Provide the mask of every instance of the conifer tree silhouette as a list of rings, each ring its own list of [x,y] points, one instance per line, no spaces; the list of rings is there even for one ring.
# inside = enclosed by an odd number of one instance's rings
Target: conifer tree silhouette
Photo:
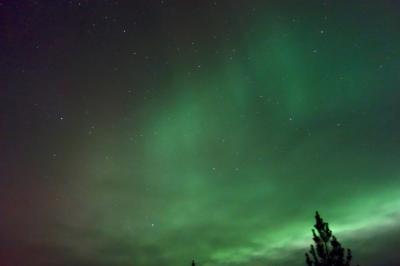
[[[345,250],[340,243],[332,233],[329,227],[328,223],[324,222],[320,216],[318,212],[316,212],[315,218],[317,223],[314,226],[315,229],[312,229],[314,245],[311,245],[309,253],[305,253],[306,259],[306,264],[309,266],[351,266],[352,254],[350,249],[347,249],[347,255]]]

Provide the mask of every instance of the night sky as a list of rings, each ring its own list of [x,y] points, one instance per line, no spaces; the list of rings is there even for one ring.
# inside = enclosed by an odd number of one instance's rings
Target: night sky
[[[304,255],[312,241],[311,229],[314,223],[314,211],[319,210],[343,245],[352,248],[355,262],[365,266],[400,265],[400,64],[400,5],[398,1],[296,1],[120,0],[64,1],[0,0],[0,266],[186,266],[194,258],[203,266],[305,266]]]

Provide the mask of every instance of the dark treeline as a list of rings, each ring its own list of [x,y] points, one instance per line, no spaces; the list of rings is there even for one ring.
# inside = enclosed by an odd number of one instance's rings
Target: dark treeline
[[[347,253],[345,250],[329,228],[328,223],[324,221],[321,217],[317,211],[315,217],[316,222],[312,231],[314,244],[310,245],[310,251],[307,253],[305,253],[306,259],[306,264],[309,266],[351,266],[352,256],[351,250],[347,248]]]

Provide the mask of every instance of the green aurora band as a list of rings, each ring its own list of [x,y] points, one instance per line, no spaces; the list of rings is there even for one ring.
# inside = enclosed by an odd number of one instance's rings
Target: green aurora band
[[[80,256],[94,256],[107,265],[188,265],[193,256],[203,265],[293,265],[303,265],[303,254],[310,244],[314,210],[319,210],[343,245],[352,247],[357,262],[367,262],[369,247],[375,238],[383,238],[398,226],[400,205],[399,136],[398,77],[400,41],[395,11],[364,7],[369,18],[359,15],[357,7],[351,7],[352,13],[314,14],[272,10],[259,11],[251,18],[237,24],[233,42],[221,40],[218,46],[199,47],[196,55],[186,56],[171,52],[165,54],[170,69],[158,85],[159,92],[126,110],[135,120],[114,120],[113,125],[117,130],[98,130],[89,144],[81,149],[82,155],[73,164],[82,166],[79,175],[80,190],[74,189],[70,192],[78,195],[80,206],[67,215],[62,209],[63,224],[70,228],[79,228],[94,232],[59,240]],[[197,49],[195,43],[189,49]]]

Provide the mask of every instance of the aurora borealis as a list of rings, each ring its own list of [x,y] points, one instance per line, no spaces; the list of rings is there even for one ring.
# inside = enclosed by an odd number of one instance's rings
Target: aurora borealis
[[[400,4],[395,1],[119,1],[108,0],[89,1],[0,1],[1,94],[0,233],[0,266],[107,265],[119,266],[188,265],[194,257],[200,266],[304,265],[304,255],[312,241],[311,229],[315,210],[319,210],[343,245],[353,249],[354,262],[364,266],[399,265],[400,223],[400,71]]]

